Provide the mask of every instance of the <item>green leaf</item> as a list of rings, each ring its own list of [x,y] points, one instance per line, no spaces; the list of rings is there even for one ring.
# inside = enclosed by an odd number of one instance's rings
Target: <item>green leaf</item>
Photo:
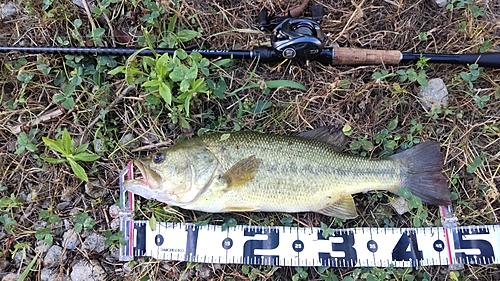
[[[156,62],[156,68],[158,72],[158,76],[162,79],[167,75],[168,68],[167,65],[170,58],[169,54],[168,53],[164,53]]]
[[[45,239],[43,238],[47,235],[50,235],[51,231],[51,229],[49,228],[44,228],[40,230],[35,233],[35,237],[39,240]]]
[[[66,156],[64,149],[60,140],[54,140],[46,137],[42,137],[44,144],[53,150],[54,150]]]
[[[31,152],[35,152],[37,149],[36,145],[31,143],[29,143],[26,145],[26,149]]]
[[[180,67],[175,67],[173,71],[169,74],[170,79],[175,82],[179,82],[183,80],[184,78],[184,73]]]
[[[89,143],[85,143],[81,145],[74,151],[74,154],[78,154],[86,151],[89,145]]]
[[[108,71],[107,73],[110,75],[115,75],[121,73],[125,73],[126,68],[124,67],[126,66],[118,66],[113,69]]]
[[[65,128],[62,134],[62,139],[61,137],[62,142],[62,146],[64,150],[64,154],[67,155],[71,153],[72,149],[72,140],[70,135],[66,128]]]
[[[104,35],[105,31],[105,29],[103,28],[95,28],[97,29],[93,30],[92,35],[96,37],[100,37],[100,36]]]
[[[83,224],[79,223],[76,223],[74,227],[74,231],[77,233],[80,233],[81,232],[83,228]]]
[[[419,197],[415,196],[412,195],[408,200],[409,204],[410,207],[413,208],[417,208],[422,205],[422,201]]]
[[[265,82],[265,83],[268,88],[275,88],[284,87],[297,89],[305,91],[307,90],[307,88],[301,84],[293,81],[287,80],[272,80],[270,81]]]
[[[41,159],[49,163],[54,164],[58,164],[66,162],[66,159],[62,158],[53,158],[45,157],[41,157]]]
[[[188,80],[184,79],[185,80],[182,80],[179,86],[179,90],[183,93],[187,92],[190,88],[190,84]]]
[[[195,65],[189,69],[185,75],[185,79],[192,80],[196,79],[198,75],[198,67]]]
[[[159,80],[155,79],[153,80],[147,81],[142,84],[141,86],[144,87],[158,87],[162,82]]]
[[[171,33],[174,32],[177,20],[177,14],[174,14],[171,18],[169,22],[167,31]]]
[[[86,182],[88,182],[88,177],[85,171],[82,166],[81,166],[72,159],[71,158],[67,158],[68,162],[70,165],[72,169],[72,170],[77,177]]]
[[[182,30],[178,31],[176,35],[177,35],[179,41],[182,42],[186,42],[191,40],[194,38],[202,36],[200,35],[202,34],[197,31],[190,30],[184,29],[186,30]]]
[[[80,161],[91,162],[96,160],[100,158],[98,155],[84,152],[82,153],[81,153],[73,155],[74,160],[76,161]]]
[[[23,132],[18,136],[17,141],[19,145],[25,145],[29,143],[29,140],[27,134],[24,132]]]
[[[322,222],[321,223],[322,235],[325,239],[334,233],[334,230],[328,227],[329,226]]]
[[[181,49],[177,49],[174,53],[174,56],[180,59],[181,60],[185,60],[188,56],[185,50]]]
[[[26,147],[25,146],[21,146],[13,153],[17,155],[18,155],[22,153],[26,150]]]
[[[74,106],[74,99],[71,97],[66,97],[62,103],[61,102],[61,106],[64,106],[62,107],[68,110],[72,109]]]
[[[149,225],[151,229],[151,231],[155,231],[157,226],[157,222],[156,218],[154,214],[152,214],[152,215],[148,221]]]
[[[159,89],[159,93],[160,95],[166,103],[170,106],[172,102],[172,96],[171,89],[169,85],[163,82],[160,85]]]
[[[388,125],[387,130],[390,131],[394,130],[397,127],[398,123],[398,117],[397,117],[391,121]]]
[[[398,188],[397,194],[401,197],[406,198],[404,199],[408,199],[413,196],[412,195],[412,194],[410,190],[411,189],[405,188],[407,187],[403,187],[399,189]]]

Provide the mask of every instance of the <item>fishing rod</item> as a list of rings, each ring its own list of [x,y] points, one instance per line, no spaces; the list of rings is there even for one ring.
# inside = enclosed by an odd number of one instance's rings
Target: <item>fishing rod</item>
[[[442,63],[466,65],[471,64],[477,64],[483,67],[500,68],[500,52],[484,53],[457,54],[421,53],[408,53],[395,50],[379,50],[343,47],[325,48],[323,44],[325,36],[318,22],[322,15],[322,9],[312,8],[312,18],[294,18],[290,15],[277,17],[268,15],[267,9],[263,9],[258,16],[258,20],[261,30],[271,30],[271,47],[260,47],[249,50],[222,50],[200,49],[185,49],[188,54],[196,52],[209,59],[228,58],[239,60],[250,60],[258,58],[260,62],[271,63],[277,63],[285,59],[304,62],[311,61],[317,61],[325,65],[394,65],[402,63],[411,63],[416,62],[422,58],[428,59],[427,63]],[[28,47],[0,46],[0,53],[15,52],[53,54],[86,55],[107,55],[128,56],[136,53],[142,56],[150,56],[155,53],[161,55],[166,53],[172,55],[177,49],[164,49],[114,48],[92,47],[60,47],[38,46]]]

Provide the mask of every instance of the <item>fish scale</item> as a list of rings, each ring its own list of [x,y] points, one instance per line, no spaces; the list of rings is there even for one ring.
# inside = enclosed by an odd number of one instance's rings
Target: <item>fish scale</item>
[[[202,142],[215,155],[220,155],[220,174],[227,170],[243,158],[254,155],[262,162],[254,179],[246,185],[243,192],[234,193],[230,200],[253,206],[260,205],[273,211],[284,211],[293,205],[299,211],[324,208],[324,201],[336,202],[340,196],[348,192],[355,193],[390,186],[396,186],[400,181],[391,160],[371,160],[366,158],[350,156],[345,157],[334,151],[329,145],[313,140],[297,137],[275,136],[269,137],[263,134],[247,133],[231,134],[229,139],[222,141],[220,135],[212,135],[202,138]],[[216,200],[209,197],[206,201]],[[305,203],[303,198],[309,198]]]

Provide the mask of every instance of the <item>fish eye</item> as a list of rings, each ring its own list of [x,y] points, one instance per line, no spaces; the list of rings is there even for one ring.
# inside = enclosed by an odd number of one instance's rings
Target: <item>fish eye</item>
[[[158,153],[153,156],[153,162],[157,164],[158,164],[162,163],[165,159],[165,158],[164,154],[160,153]]]

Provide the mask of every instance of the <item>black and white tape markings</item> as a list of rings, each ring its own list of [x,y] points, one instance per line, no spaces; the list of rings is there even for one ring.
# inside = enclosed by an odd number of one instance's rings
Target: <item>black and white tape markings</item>
[[[230,263],[290,266],[381,267],[392,265],[396,267],[406,267],[459,264],[500,264],[500,226],[495,225],[485,226],[471,226],[448,229],[440,227],[414,228],[366,228],[338,229],[325,238],[320,228],[282,227],[238,226],[222,231],[220,226],[200,226],[178,223],[158,223],[154,232],[146,221],[134,221],[126,226],[128,243],[124,252],[131,256],[148,256],[164,260],[187,261],[205,263]]]

